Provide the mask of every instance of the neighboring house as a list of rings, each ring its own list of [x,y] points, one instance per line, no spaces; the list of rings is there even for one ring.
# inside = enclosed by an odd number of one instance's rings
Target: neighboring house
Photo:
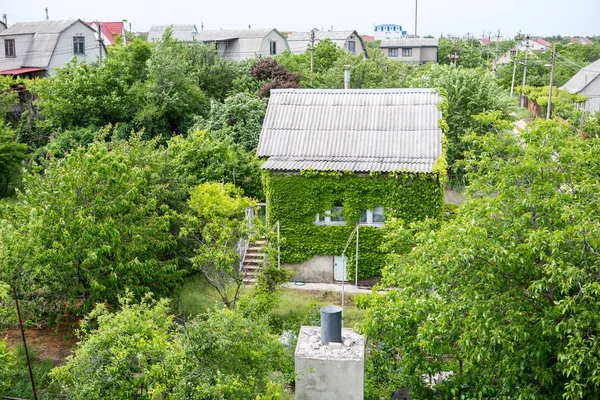
[[[170,28],[172,32],[172,37],[179,41],[186,42],[190,42],[194,41],[198,33],[197,27],[193,24],[173,24],[169,25],[152,25],[147,37],[149,42],[161,40],[166,30]]]
[[[330,40],[345,52],[355,54],[367,54],[363,39],[356,31],[320,31],[317,29],[313,29],[314,34],[315,46],[319,42],[328,39]],[[311,42],[311,31],[307,32],[293,32],[288,35],[287,40],[290,51],[294,54],[301,54],[305,52],[310,48]]]
[[[72,20],[59,20],[55,21],[47,20],[36,22],[20,22],[12,25],[0,34],[0,39],[3,43],[4,52],[0,56],[0,75],[26,75],[32,77],[41,77],[54,75],[55,68],[64,66],[75,56],[80,60],[84,60],[89,63],[98,61],[100,54],[106,55],[106,48],[100,45],[95,31],[79,18]]]
[[[572,39],[570,43],[575,43],[585,45],[590,45],[594,43],[588,38],[586,37],[576,37]]]
[[[416,64],[421,64],[429,62],[437,63],[438,55],[438,39],[412,38],[407,38],[403,39],[391,39],[382,40],[379,47],[388,58]]]
[[[375,37],[370,35],[363,35],[362,38],[363,42],[367,42],[372,43],[375,41]]]
[[[347,277],[354,277],[356,240],[352,241],[345,255],[350,259],[342,258],[342,252],[353,230],[359,226],[359,243],[358,278],[365,279],[380,275],[385,256],[380,249],[383,227],[388,219],[400,218],[407,222],[441,217],[443,210],[443,152],[442,112],[439,106],[443,99],[434,89],[273,89],[271,94],[256,154],[266,160],[262,166],[266,197],[269,226],[279,222],[281,238],[281,262],[296,271],[296,278],[308,282],[329,282],[344,279],[343,270],[347,261]]]
[[[584,104],[585,109],[591,112],[595,112],[600,111],[600,59],[584,67],[578,72],[563,86],[559,89],[565,90],[573,94],[579,94],[587,96],[588,100]]]
[[[102,33],[102,37],[105,45],[116,44],[120,41],[123,45],[127,45],[125,26],[124,22],[110,22],[95,21],[86,23],[96,31],[100,30]]]
[[[375,40],[394,39],[401,39],[407,37],[407,31],[403,30],[401,25],[393,24],[382,24],[378,25],[375,25],[374,30],[374,36]]]
[[[523,54],[526,50],[528,55],[529,56],[535,52],[535,51],[530,48],[528,50],[527,47],[522,48],[519,46],[514,46],[497,59],[496,62],[497,65],[505,64],[513,62],[518,52]]]
[[[538,38],[530,38],[522,41],[517,45],[520,51],[525,51],[527,47],[530,51],[538,52],[543,52],[553,45],[544,39]]]
[[[489,38],[480,38],[479,41],[481,45],[486,46],[490,45],[491,42]]]
[[[289,49],[288,43],[285,38],[277,29],[252,29],[230,30],[205,30],[201,32],[196,36],[196,40],[202,42],[213,45],[219,54],[224,58],[237,61],[249,59],[255,57],[268,57],[278,55]]]

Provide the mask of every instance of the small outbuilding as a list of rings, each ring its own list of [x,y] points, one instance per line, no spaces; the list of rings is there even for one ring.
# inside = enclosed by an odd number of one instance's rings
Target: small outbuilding
[[[408,222],[441,217],[443,210],[443,183],[445,175],[445,154],[443,150],[443,97],[433,89],[274,89],[271,95],[256,154],[266,160],[263,165],[268,221],[271,226],[279,222],[281,237],[281,262],[296,271],[296,279],[311,282],[330,282],[356,278],[367,279],[378,276],[384,263],[384,252],[380,249],[386,224],[391,218],[400,218]],[[356,260],[356,233],[358,233],[358,264]]]

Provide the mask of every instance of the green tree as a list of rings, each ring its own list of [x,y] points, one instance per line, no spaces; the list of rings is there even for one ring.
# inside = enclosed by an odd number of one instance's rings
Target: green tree
[[[229,136],[219,138],[217,133],[195,130],[185,138],[178,136],[169,141],[169,151],[174,175],[183,182],[188,189],[205,182],[218,182],[231,183],[243,189],[245,195],[259,199],[263,198],[260,170],[260,162],[255,156],[246,151]]]
[[[426,68],[421,69],[418,74],[412,76],[408,81],[408,87],[421,87],[440,88],[446,90],[448,103],[448,111],[446,119],[449,127],[447,134],[448,143],[447,152],[447,159],[449,167],[455,170],[459,168],[455,161],[463,159],[463,153],[471,148],[468,142],[461,140],[464,136],[480,126],[473,116],[487,112],[499,112],[501,119],[508,119],[513,108],[508,97],[501,87],[497,85],[492,74],[482,69],[467,69],[441,65],[431,65]],[[481,135],[486,131],[479,131]]]
[[[21,162],[25,159],[28,146],[18,142],[15,139],[15,132],[10,128],[6,122],[0,120],[0,197],[10,195],[9,188],[10,183],[19,175],[21,167]]]
[[[231,137],[235,143],[239,144],[244,149],[249,152],[255,152],[258,145],[258,141],[266,111],[266,103],[255,95],[243,92],[231,96],[225,99],[223,103],[212,100],[210,110],[207,120],[200,119],[198,126],[203,129],[209,129],[213,131],[219,131],[217,135],[223,137]]]
[[[174,337],[175,326],[173,322],[173,316],[169,314],[169,304],[167,300],[155,300],[148,296],[144,297],[139,304],[133,303],[133,297],[129,294],[120,299],[120,308],[118,312],[111,313],[105,304],[99,304],[82,322],[78,334],[80,341],[73,354],[67,358],[66,365],[53,369],[51,376],[65,396],[73,400],[118,399],[166,399],[180,370],[180,360],[184,357],[180,341]]]
[[[174,399],[242,399],[255,400],[257,396],[269,391],[270,383],[282,381],[283,377],[275,375],[274,372],[282,372],[291,373],[293,368],[291,357],[277,338],[269,332],[268,324],[262,320],[250,320],[230,310],[217,310],[209,312],[206,318],[197,318],[183,326],[183,346],[187,357],[183,360],[181,378],[173,391]]]
[[[423,376],[451,370],[455,373],[433,389],[442,398],[592,399],[600,395],[600,379],[597,373],[600,367],[600,327],[597,316],[600,311],[599,257],[600,235],[598,230],[600,203],[595,200],[600,182],[600,142],[599,138],[583,139],[566,125],[553,121],[541,121],[530,126],[516,138],[509,128],[477,138],[480,156],[468,163],[471,184],[469,200],[458,210],[457,216],[439,229],[428,223],[393,229],[386,243],[396,250],[384,272],[383,285],[390,288],[385,295],[375,294],[364,302],[370,305],[364,327],[366,332],[388,355],[378,370],[399,385],[409,385],[415,398],[423,398],[426,392],[418,391],[426,385]]]
[[[189,205],[191,212],[186,214],[181,236],[191,243],[194,251],[191,261],[194,269],[202,273],[212,287],[216,289],[225,305],[231,309],[235,309],[243,282],[243,272],[240,268],[239,244],[250,237],[257,224],[249,225],[245,217],[247,208],[253,206],[253,202],[249,199],[242,196],[242,191],[231,184],[206,182],[193,189],[190,194]]]
[[[49,159],[43,174],[35,171],[26,174],[24,178],[24,190],[19,194],[17,203],[3,205],[0,211],[0,266],[0,280],[15,286],[24,294],[24,308],[38,310],[49,316],[53,310],[74,305],[83,297],[83,308],[100,301],[115,302],[119,293],[128,288],[138,295],[149,290],[164,292],[174,285],[181,274],[173,254],[177,241],[173,229],[173,219],[169,206],[175,189],[165,174],[167,169],[166,150],[156,147],[156,141],[143,142],[137,134],[129,142],[108,142],[100,139],[86,149],[78,148],[64,159]]]

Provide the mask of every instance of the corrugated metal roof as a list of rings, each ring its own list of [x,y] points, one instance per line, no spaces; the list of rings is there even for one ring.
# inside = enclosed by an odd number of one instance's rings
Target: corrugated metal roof
[[[565,90],[573,94],[577,94],[584,90],[587,85],[588,85],[600,75],[600,59],[599,59],[583,68],[574,75],[566,84],[559,89]]]
[[[197,37],[198,31],[194,24],[172,24],[170,25],[152,25],[150,30],[148,33],[148,41],[161,40],[167,28],[171,28],[172,32],[172,37],[180,41],[192,41]]]
[[[408,38],[404,39],[383,39],[379,47],[383,48],[392,47],[396,47],[400,48],[405,47],[412,47],[410,48],[419,47],[438,47],[438,39],[424,38]]]
[[[291,171],[305,169],[330,170],[377,171],[385,172],[396,171],[431,172],[434,164],[441,153],[442,132],[438,122],[442,115],[437,105],[442,101],[440,96],[434,89],[352,89],[346,90],[276,89],[272,91],[256,155],[269,158],[261,168],[266,169]]]
[[[45,70],[45,68],[41,68],[29,67],[27,68],[19,68],[1,71],[0,70],[0,75],[17,75],[32,72],[41,71]]]
[[[18,22],[12,25],[7,29],[1,32],[0,36],[5,36],[21,34],[44,34],[51,33],[59,34],[70,26],[81,20],[78,19],[72,19],[70,20],[50,20],[27,22]]]
[[[45,34],[35,34],[32,39],[32,41],[26,54],[22,62],[22,67],[41,67],[45,68],[48,66],[61,33],[47,33]]]

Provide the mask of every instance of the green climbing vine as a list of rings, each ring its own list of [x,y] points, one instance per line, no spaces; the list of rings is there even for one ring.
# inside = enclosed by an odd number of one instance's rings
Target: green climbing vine
[[[345,171],[323,172],[307,170],[294,174],[276,173],[265,171],[263,176],[268,202],[270,225],[279,220],[282,238],[281,257],[283,263],[295,263],[305,261],[316,255],[340,255],[363,210],[384,206],[385,219],[400,218],[408,222],[429,218],[441,218],[443,213],[443,183],[444,172],[431,174],[402,172],[361,174]],[[385,256],[380,247],[385,228],[364,225],[360,227],[359,254],[359,278],[364,279],[379,275],[384,263]],[[331,209],[337,205],[343,205],[343,215],[346,225],[319,225],[315,223],[317,214]],[[353,265],[354,247],[348,252],[349,265]],[[349,268],[349,275],[354,278],[354,268]]]

